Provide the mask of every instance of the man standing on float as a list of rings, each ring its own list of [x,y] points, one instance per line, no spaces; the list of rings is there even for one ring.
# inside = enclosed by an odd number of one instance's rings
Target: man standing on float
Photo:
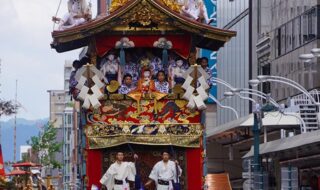
[[[150,186],[152,182],[155,182],[156,186],[156,190],[173,190],[173,183],[179,183],[179,177],[181,176],[182,170],[178,164],[178,161],[171,161],[169,152],[165,151],[163,152],[162,153],[162,160],[155,164],[149,176],[149,180],[145,185],[146,187]]]
[[[116,162],[111,165],[100,181],[100,183],[106,186],[108,190],[130,190],[129,183],[129,181],[134,182],[135,180],[136,171],[135,164],[132,162],[125,162],[123,161],[124,157],[124,153],[119,151],[116,155]],[[138,155],[134,153],[134,160],[138,159]]]

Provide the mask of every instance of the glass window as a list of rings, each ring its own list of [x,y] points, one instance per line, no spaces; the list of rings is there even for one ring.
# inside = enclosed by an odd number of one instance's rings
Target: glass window
[[[280,32],[281,36],[280,34],[281,38],[281,42],[280,45],[281,51],[280,55],[281,55],[285,54],[286,46],[286,25],[283,25],[281,28],[281,34]]]
[[[301,17],[297,17],[294,21],[294,33],[295,39],[293,43],[294,47],[295,48],[299,47],[301,44],[302,37],[301,34]]]
[[[287,25],[286,28],[286,34],[285,32],[286,36],[286,52],[288,52],[292,50],[292,23],[291,21],[286,24]]]
[[[68,114],[68,124],[72,124],[72,118],[71,114]]]
[[[277,57],[281,55],[281,30],[279,27],[276,31],[275,38],[275,52],[276,50],[275,55]]]
[[[315,39],[316,35],[317,21],[316,9],[314,7],[308,14],[308,40],[312,40]]]
[[[303,43],[309,42],[308,41],[308,16],[307,14],[303,14],[302,18],[302,22],[301,25],[302,29]]]

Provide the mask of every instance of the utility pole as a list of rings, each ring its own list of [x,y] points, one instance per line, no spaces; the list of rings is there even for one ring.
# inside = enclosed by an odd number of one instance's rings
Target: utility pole
[[[14,163],[16,163],[16,158],[17,154],[16,156],[17,150],[16,152],[17,147],[16,142],[17,138],[16,140],[17,132],[17,108],[18,110],[17,103],[17,92],[18,80],[16,80],[16,84],[15,95],[15,110],[14,125]]]

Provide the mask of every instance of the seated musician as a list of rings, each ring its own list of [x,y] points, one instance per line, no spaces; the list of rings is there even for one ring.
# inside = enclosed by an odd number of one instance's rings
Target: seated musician
[[[183,74],[187,71],[188,67],[185,63],[184,65],[184,61],[180,59],[178,59],[175,63],[169,66],[169,73],[171,81],[171,87],[172,87],[177,84],[183,84],[185,81],[184,77],[183,79]]]
[[[169,92],[169,84],[166,80],[166,76],[164,71],[162,70],[160,70],[157,74],[157,79],[155,83],[155,86],[156,90],[162,93],[164,93],[168,94]]]
[[[183,15],[198,21],[204,23],[209,24],[214,20],[210,19],[209,19],[206,7],[204,4],[203,0],[187,0],[187,1],[184,6],[182,6],[181,12]]]
[[[139,77],[140,65],[134,61],[133,57],[131,56],[133,55],[128,52],[127,51],[125,55],[126,59],[126,64],[123,66],[119,68],[121,68],[121,72],[120,72],[122,75],[123,76],[127,74],[130,74],[132,78],[132,81],[133,85],[136,85],[139,79]]]
[[[120,70],[119,65],[119,61],[113,53],[110,53],[106,58],[102,59],[101,63],[100,70],[104,75],[109,83],[110,82],[113,80],[118,81],[120,84],[121,80],[121,79],[119,80],[120,75],[119,74]]]
[[[89,21],[92,17],[91,8],[91,4],[87,4],[86,0],[69,0],[68,3],[68,13],[65,14],[63,18],[54,17],[52,18],[53,22],[55,22],[59,24],[59,30],[63,30],[77,26],[84,23],[84,22]]]
[[[160,71],[166,71],[167,69],[166,65],[163,64],[161,59],[158,57],[154,57],[151,62],[150,67],[153,77],[152,78],[156,79],[157,77],[157,73]],[[166,72],[165,74],[167,74]]]
[[[129,74],[125,74],[125,76],[123,78],[123,82],[120,88],[119,89],[119,94],[127,94],[133,90],[134,90],[135,86],[133,84],[132,80],[132,76]]]

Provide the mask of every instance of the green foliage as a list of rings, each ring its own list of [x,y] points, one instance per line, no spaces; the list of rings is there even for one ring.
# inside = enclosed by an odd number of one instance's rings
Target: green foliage
[[[55,153],[60,152],[60,149],[62,145],[63,144],[56,141],[57,130],[54,126],[52,122],[48,122],[48,124],[44,127],[44,131],[37,136],[33,136],[28,142],[28,144],[32,146],[32,151],[37,154],[41,164],[44,166],[52,166],[53,169],[60,168],[61,168],[61,164],[57,161],[55,159]]]

